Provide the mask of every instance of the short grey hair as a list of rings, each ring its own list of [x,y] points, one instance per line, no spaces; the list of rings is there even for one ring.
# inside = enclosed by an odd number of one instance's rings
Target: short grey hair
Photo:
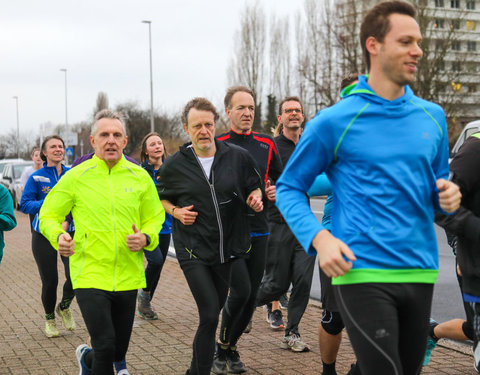
[[[125,136],[127,135],[126,128],[125,118],[123,114],[119,112],[115,112],[109,109],[103,109],[96,113],[91,129],[90,135],[95,136],[98,126],[98,121],[104,118],[110,119],[119,120],[122,125],[123,131]]]

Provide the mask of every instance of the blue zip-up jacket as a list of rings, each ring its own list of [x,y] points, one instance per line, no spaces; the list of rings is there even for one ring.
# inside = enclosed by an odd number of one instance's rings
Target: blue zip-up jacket
[[[159,170],[155,170],[152,165],[148,163],[148,159],[141,164],[141,165],[148,173],[151,177],[156,185],[159,178]],[[163,224],[161,229],[160,234],[171,234],[172,232],[172,216],[169,214],[165,212],[165,220]]]
[[[307,204],[305,193],[319,174],[325,171],[331,183],[334,193],[332,219],[332,234],[347,244],[354,253],[357,259],[347,273],[333,280],[333,284],[350,284],[370,282],[388,282],[435,283],[438,272],[438,249],[433,223],[435,209],[440,210],[436,180],[440,178],[448,179],[448,141],[446,121],[443,110],[439,106],[416,97],[407,85],[403,96],[391,101],[380,97],[369,87],[366,77],[362,75],[357,86],[344,100],[325,110],[307,124],[305,131],[283,174],[277,183],[277,204],[287,222],[299,241],[309,254],[316,254],[311,245],[314,236],[325,227],[318,222]]]
[[[47,167],[45,162],[44,167],[34,172],[28,179],[21,197],[20,210],[25,213],[35,215],[32,225],[33,229],[40,234],[38,214],[46,196],[56,184],[61,177],[70,169],[62,164],[62,172],[59,177],[55,166]],[[74,225],[72,221],[67,231],[72,232],[74,231]]]

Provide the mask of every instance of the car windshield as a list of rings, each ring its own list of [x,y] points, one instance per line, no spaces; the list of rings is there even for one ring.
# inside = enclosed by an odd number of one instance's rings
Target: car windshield
[[[19,179],[21,176],[23,172],[29,165],[27,164],[22,164],[18,165],[14,165],[13,168],[13,175],[14,179]]]

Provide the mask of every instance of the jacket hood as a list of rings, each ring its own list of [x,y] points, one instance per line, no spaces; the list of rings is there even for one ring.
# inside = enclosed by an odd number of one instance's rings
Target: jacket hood
[[[378,103],[379,104],[385,104],[389,103],[396,104],[403,104],[413,98],[414,94],[410,87],[407,85],[404,86],[405,91],[404,95],[403,95],[398,98],[393,100],[389,100],[381,97],[376,94],[373,89],[369,86],[368,81],[368,75],[358,76],[358,83],[353,86],[346,86],[351,90],[347,91],[342,91],[342,97],[347,98],[351,96],[358,95],[362,96],[367,99]]]

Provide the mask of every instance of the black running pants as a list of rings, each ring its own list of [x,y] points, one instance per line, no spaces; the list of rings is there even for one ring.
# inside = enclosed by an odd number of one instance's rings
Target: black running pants
[[[256,297],[261,280],[264,272],[266,247],[268,236],[251,237],[251,249],[249,259],[239,258],[234,260],[232,266],[230,281],[230,292],[222,312],[222,319],[220,335],[220,341],[235,346],[252,317],[254,311],[256,306]]]
[[[193,353],[189,375],[210,375],[211,368],[213,361],[215,346],[215,335],[218,324],[219,315],[220,311],[224,304],[228,293],[231,263],[224,263],[210,266],[202,263],[196,259],[190,259],[179,262],[193,296],[197,305],[199,316],[199,325],[196,332],[193,343]]]
[[[119,361],[125,358],[128,348],[134,320],[136,303],[137,290],[113,292],[90,288],[88,289],[76,289],[75,292],[82,315],[91,339],[92,349],[85,357],[85,362],[92,370],[92,375],[114,375],[113,364],[114,361]]]
[[[54,314],[57,296],[58,276],[57,260],[59,255],[57,251],[52,246],[48,240],[41,234],[35,231],[32,231],[32,252],[38,268],[42,284],[41,300],[46,314]],[[74,297],[74,293],[70,277],[69,262],[68,257],[59,256],[64,266],[66,280],[63,286],[63,293],[62,300],[72,300]]]
[[[420,373],[426,348],[428,328],[433,290],[433,284],[410,283],[365,283],[363,284],[339,285],[333,286],[339,309],[344,322],[362,374],[416,375]]]

